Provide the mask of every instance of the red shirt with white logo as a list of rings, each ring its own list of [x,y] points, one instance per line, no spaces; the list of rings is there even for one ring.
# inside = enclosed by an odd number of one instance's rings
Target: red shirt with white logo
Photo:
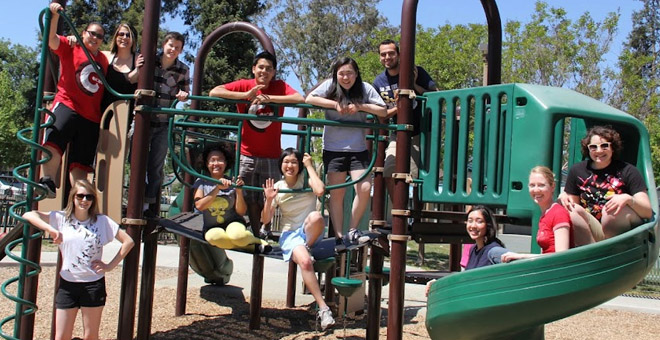
[[[280,157],[281,149],[281,123],[273,121],[255,121],[245,121],[241,130],[242,140],[240,153],[247,156],[268,158],[272,158],[276,159]],[[268,105],[253,105],[238,103],[237,108],[238,112],[269,116],[277,115],[279,117],[283,116],[284,111],[284,107],[277,107]],[[289,95],[298,93],[282,80],[272,80],[268,87],[257,92],[257,94],[280,95]],[[242,79],[225,84],[224,86],[227,90],[237,92],[246,92],[257,85],[255,79]]]
[[[57,35],[60,41],[58,49],[53,51],[60,57],[60,76],[57,88],[57,93],[54,99],[54,103],[60,103],[65,105],[83,117],[94,122],[99,123],[101,119],[101,115],[100,104],[103,96],[104,86],[81,47],[77,43],[74,47],[70,47],[66,37]],[[98,51],[96,55],[90,54],[100,69],[105,74],[108,67],[108,61],[104,54]]]

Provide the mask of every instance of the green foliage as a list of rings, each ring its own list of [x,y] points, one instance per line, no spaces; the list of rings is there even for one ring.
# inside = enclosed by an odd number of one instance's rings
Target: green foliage
[[[272,36],[277,45],[279,59],[282,66],[290,67],[299,81],[304,92],[308,91],[318,82],[327,77],[333,61],[338,57],[353,54],[360,54],[373,50],[370,41],[376,28],[387,22],[378,12],[373,1],[365,0],[338,0],[334,1],[316,0],[277,0],[274,4],[274,16],[270,27]]]
[[[655,182],[660,183],[660,136],[656,133],[660,127],[660,118],[658,114],[660,110],[660,0],[641,0],[644,4],[642,9],[633,13],[632,20],[632,28],[623,47],[618,63],[620,71],[616,80],[613,92],[610,97],[610,104],[637,117],[643,121],[650,132],[652,157],[652,163],[655,170]]]
[[[507,22],[505,26],[505,38],[503,44],[502,73],[502,83],[522,82],[570,88],[597,99],[602,99],[604,85],[608,80],[604,65],[604,56],[609,50],[618,25],[619,13],[609,13],[602,22],[595,21],[587,11],[576,22],[569,19],[565,10],[561,8],[549,8],[545,2],[538,1],[536,5],[536,10],[529,23],[523,24],[518,21]]]
[[[0,40],[0,93],[4,94],[0,98],[0,169],[10,169],[26,161],[27,153],[27,146],[19,142],[16,137],[17,131],[29,125],[34,114],[35,107],[37,70],[38,66],[35,50],[22,45],[12,44],[5,40]]]
[[[7,69],[0,71],[0,93],[4,93],[0,98],[0,168],[5,169],[11,169],[20,164],[25,162],[27,151],[27,146],[17,141],[16,134],[18,130],[27,126],[27,121],[24,117],[25,115],[22,111],[26,106],[25,100],[20,92],[14,89],[14,82]]]
[[[633,27],[624,46],[623,51],[619,58],[620,73],[616,88],[611,100],[612,104],[633,115],[643,120],[650,116],[659,114],[660,105],[660,0],[643,0],[644,6],[641,10],[632,14]]]

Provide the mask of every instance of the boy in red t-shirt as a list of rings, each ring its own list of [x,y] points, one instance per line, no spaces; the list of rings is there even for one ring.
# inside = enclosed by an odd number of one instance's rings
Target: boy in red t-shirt
[[[52,158],[42,165],[42,177],[39,181],[48,191],[48,197],[54,198],[56,187],[54,180],[64,151],[69,146],[69,178],[72,184],[79,179],[85,179],[88,172],[92,172],[99,133],[99,123],[101,119],[100,103],[103,96],[104,86],[97,72],[79,44],[70,46],[66,38],[56,34],[59,16],[59,12],[63,7],[58,3],[51,3],[49,7],[53,15],[50,26],[48,41],[50,49],[60,57],[60,75],[57,87],[57,92],[51,109],[55,118],[54,124],[46,130],[44,147],[52,153]],[[103,43],[104,29],[100,24],[94,22],[87,25],[82,34],[82,43],[90,53],[94,62],[104,75],[107,70],[108,62],[104,54],[99,52],[99,47]]]
[[[261,52],[255,56],[252,67],[253,79],[242,79],[217,86],[209,92],[210,96],[236,100],[250,100],[250,104],[238,103],[237,108],[238,112],[267,116],[283,116],[284,108],[264,105],[268,103],[303,103],[305,98],[282,80],[274,79],[277,64],[276,57],[268,52]],[[281,177],[278,165],[278,160],[281,153],[281,123],[272,121],[248,121],[243,124],[241,134],[242,138],[239,176],[243,179],[246,185],[259,187],[263,186],[268,178],[276,179]],[[264,205],[263,194],[257,191],[248,191],[244,194],[248,208],[248,214],[253,233],[257,233],[259,225],[261,211]],[[260,236],[267,236],[267,230],[261,230]]]

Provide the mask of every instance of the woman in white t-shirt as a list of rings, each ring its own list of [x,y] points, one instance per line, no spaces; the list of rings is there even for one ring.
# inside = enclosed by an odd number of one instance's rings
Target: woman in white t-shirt
[[[332,66],[332,78],[323,82],[307,96],[306,103],[321,107],[326,109],[325,119],[343,122],[367,122],[367,113],[382,117],[387,116],[387,109],[381,97],[371,84],[363,82],[356,61],[348,57],[338,59]],[[344,183],[348,173],[354,181],[362,176],[368,167],[370,158],[366,143],[366,128],[354,128],[342,126],[325,126],[323,134],[323,160],[329,186]],[[353,202],[352,213],[348,233],[344,236],[343,203],[346,188],[335,189],[331,191],[329,201],[330,215],[336,238],[337,245],[357,244],[363,234],[357,228],[369,202],[371,187],[370,177],[368,176],[354,185],[356,194]]]
[[[325,189],[324,182],[320,179],[313,166],[311,157],[308,153],[303,154],[292,148],[286,148],[279,159],[279,167],[284,178],[276,183],[274,179],[268,179],[263,187],[266,200],[262,214],[261,222],[265,224],[273,219],[275,209],[279,206],[281,214],[280,224],[282,233],[279,241],[285,261],[293,260],[300,267],[303,281],[313,296],[319,307],[318,317],[321,321],[321,326],[323,330],[334,324],[332,313],[324,300],[314,272],[313,264],[314,260],[311,255],[312,249],[319,244],[323,237],[325,225],[322,215],[316,210],[316,198],[324,194]],[[313,192],[291,193],[280,193],[279,189],[302,189],[304,182],[303,167],[308,170],[308,184]]]
[[[59,286],[55,297],[56,313],[55,339],[71,339],[78,308],[82,313],[84,339],[98,339],[101,317],[106,298],[105,273],[114,269],[128,253],[134,244],[132,238],[107,216],[98,213],[97,193],[93,185],[85,179],[75,181],[70,191],[68,204],[64,211],[54,211],[46,212],[32,211],[26,212],[23,216],[30,224],[50,234],[54,243],[58,245],[62,258],[62,267],[59,273]],[[121,244],[121,248],[111,261],[107,263],[102,261],[103,246],[109,243],[116,238]]]

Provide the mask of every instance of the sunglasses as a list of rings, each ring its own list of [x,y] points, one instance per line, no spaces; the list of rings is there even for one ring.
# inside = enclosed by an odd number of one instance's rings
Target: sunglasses
[[[588,149],[591,151],[595,151],[599,148],[602,150],[609,150],[611,146],[611,143],[609,142],[604,142],[606,143],[596,144],[590,144],[588,145]]]
[[[117,35],[118,37],[122,37],[129,38],[131,37],[129,32],[118,32]]]
[[[104,34],[102,33],[98,33],[93,31],[87,30],[86,32],[91,35],[91,36],[95,38],[103,40],[102,39],[104,38]]]
[[[75,194],[75,197],[80,200],[82,200],[84,199],[88,201],[93,201],[94,199],[94,195],[92,194]]]

